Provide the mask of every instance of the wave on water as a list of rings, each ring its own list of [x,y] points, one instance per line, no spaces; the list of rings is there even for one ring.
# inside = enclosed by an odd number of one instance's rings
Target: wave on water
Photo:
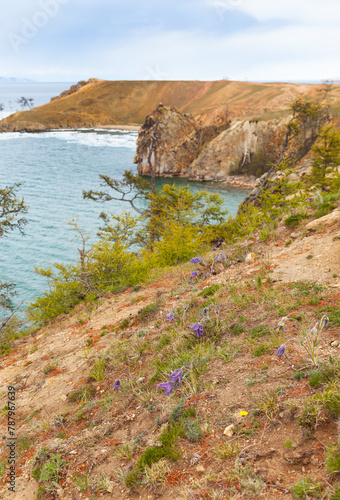
[[[11,140],[15,139],[19,140],[32,139],[56,139],[65,141],[68,143],[78,144],[91,147],[102,147],[123,148],[121,147],[135,149],[138,133],[134,131],[115,130],[93,129],[82,129],[78,130],[55,130],[47,132],[38,132],[34,133],[20,132],[10,132],[0,133],[0,140]]]

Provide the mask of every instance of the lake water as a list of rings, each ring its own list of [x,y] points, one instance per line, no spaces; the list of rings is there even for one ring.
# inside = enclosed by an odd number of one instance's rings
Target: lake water
[[[118,213],[129,207],[121,202],[112,202],[101,204],[82,199],[82,190],[99,189],[99,174],[105,174],[120,180],[125,169],[136,170],[133,160],[136,148],[137,132],[96,130],[79,130],[55,131],[35,134],[23,133],[0,133],[0,186],[10,185],[16,182],[21,182],[20,194],[29,206],[28,221],[24,238],[16,231],[1,239],[0,266],[0,279],[16,282],[20,300],[31,301],[34,297],[42,294],[46,289],[46,279],[33,272],[34,267],[56,262],[73,262],[78,256],[77,248],[79,241],[73,239],[74,235],[67,224],[67,220],[78,218],[80,227],[90,233],[95,238],[100,222],[98,218],[100,212],[104,210]],[[224,200],[224,205],[233,215],[246,195],[246,190],[222,187],[218,184],[210,183],[189,182],[184,179],[157,179],[158,185],[164,183],[190,185],[194,190],[203,188],[220,193]]]

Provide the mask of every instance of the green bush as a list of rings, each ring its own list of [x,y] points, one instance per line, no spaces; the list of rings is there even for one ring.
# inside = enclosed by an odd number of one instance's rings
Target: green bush
[[[290,228],[295,228],[299,225],[301,221],[307,217],[307,214],[305,213],[297,213],[292,215],[291,215],[284,220],[285,225]]]
[[[321,484],[308,477],[300,479],[292,488],[291,492],[294,498],[303,500],[307,500],[311,498],[320,498],[320,493],[321,495],[323,489]]]
[[[334,475],[339,475],[340,473],[340,440],[336,445],[332,446],[329,447],[326,454],[326,467],[327,471]]]
[[[38,324],[43,324],[60,315],[68,313],[79,303],[85,299],[92,300],[101,295],[134,285],[145,280],[148,274],[148,267],[146,262],[120,244],[111,242],[107,240],[101,240],[87,255],[85,260],[76,264],[54,264],[54,269],[35,269],[38,273],[48,278],[49,289],[42,297],[38,298],[28,306],[29,319]]]
[[[212,285],[206,288],[199,293],[198,296],[203,296],[201,297],[207,298],[213,295],[218,291],[221,286],[222,285],[216,284],[214,285]]]

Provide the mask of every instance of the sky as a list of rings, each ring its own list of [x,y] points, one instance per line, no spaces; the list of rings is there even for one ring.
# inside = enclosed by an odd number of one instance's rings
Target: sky
[[[26,78],[37,81],[71,82],[92,77],[113,80],[218,80],[222,79],[258,81],[301,81],[340,80],[340,0],[109,0],[13,0],[9,2],[1,1],[2,22],[0,29],[0,77]]]

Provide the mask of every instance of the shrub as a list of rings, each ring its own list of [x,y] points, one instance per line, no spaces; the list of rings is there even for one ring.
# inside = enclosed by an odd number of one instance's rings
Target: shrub
[[[239,334],[244,332],[245,328],[243,326],[238,323],[236,323],[230,327],[231,330],[234,335],[239,335]]]
[[[310,498],[318,498],[322,490],[322,485],[319,483],[308,477],[303,478],[299,481],[292,487],[291,492],[294,498],[307,500]]]
[[[321,401],[314,397],[309,400],[304,402],[303,408],[301,414],[301,415],[298,419],[300,426],[304,428],[308,431],[315,430],[325,419],[323,412],[323,406]]]
[[[105,377],[106,365],[107,364],[105,359],[98,359],[95,363],[91,370],[89,374],[90,378],[98,382],[102,381]]]
[[[120,244],[111,242],[107,240],[101,240],[86,255],[82,261],[75,264],[56,264],[48,269],[38,268],[34,270],[48,279],[49,290],[41,297],[34,300],[28,307],[28,316],[31,321],[38,324],[43,324],[60,315],[68,313],[79,303],[85,299],[92,300],[99,296],[109,292],[118,291],[144,281],[148,273],[148,266],[146,262]]]
[[[214,285],[212,285],[206,288],[199,293],[198,296],[203,296],[201,297],[207,298],[213,295],[218,291],[221,286],[222,285],[216,284]]]
[[[340,440],[336,445],[332,446],[329,447],[326,454],[326,467],[327,471],[331,473],[331,474],[338,475],[340,474]]]
[[[253,356],[258,357],[259,357],[270,352],[272,350],[272,346],[270,344],[266,343],[262,343],[254,349],[253,350],[252,352]]]
[[[95,395],[95,388],[91,385],[83,387],[82,387],[70,393],[68,396],[69,401],[74,402],[81,402],[83,403],[90,399],[92,399]]]
[[[295,228],[299,225],[301,221],[307,217],[307,214],[305,213],[297,213],[292,215],[291,215],[284,220],[285,225],[290,228]]]
[[[161,484],[165,482],[167,474],[171,471],[167,461],[165,459],[161,459],[156,463],[154,463],[150,466],[145,468],[145,481],[148,486],[154,487]]]
[[[274,391],[269,391],[254,398],[254,403],[256,410],[260,411],[266,415],[268,419],[272,421],[277,410],[278,406],[278,394],[277,390],[272,390]]]
[[[154,244],[154,254],[148,257],[153,261],[153,266],[166,267],[176,265],[182,262],[188,261],[195,254],[202,243],[198,232],[198,228],[188,226],[184,226],[178,223],[173,221],[167,227],[163,228],[160,235],[161,239]]]
[[[197,420],[192,421],[192,420],[187,419],[184,423],[184,436],[191,442],[198,442],[204,434]]]

